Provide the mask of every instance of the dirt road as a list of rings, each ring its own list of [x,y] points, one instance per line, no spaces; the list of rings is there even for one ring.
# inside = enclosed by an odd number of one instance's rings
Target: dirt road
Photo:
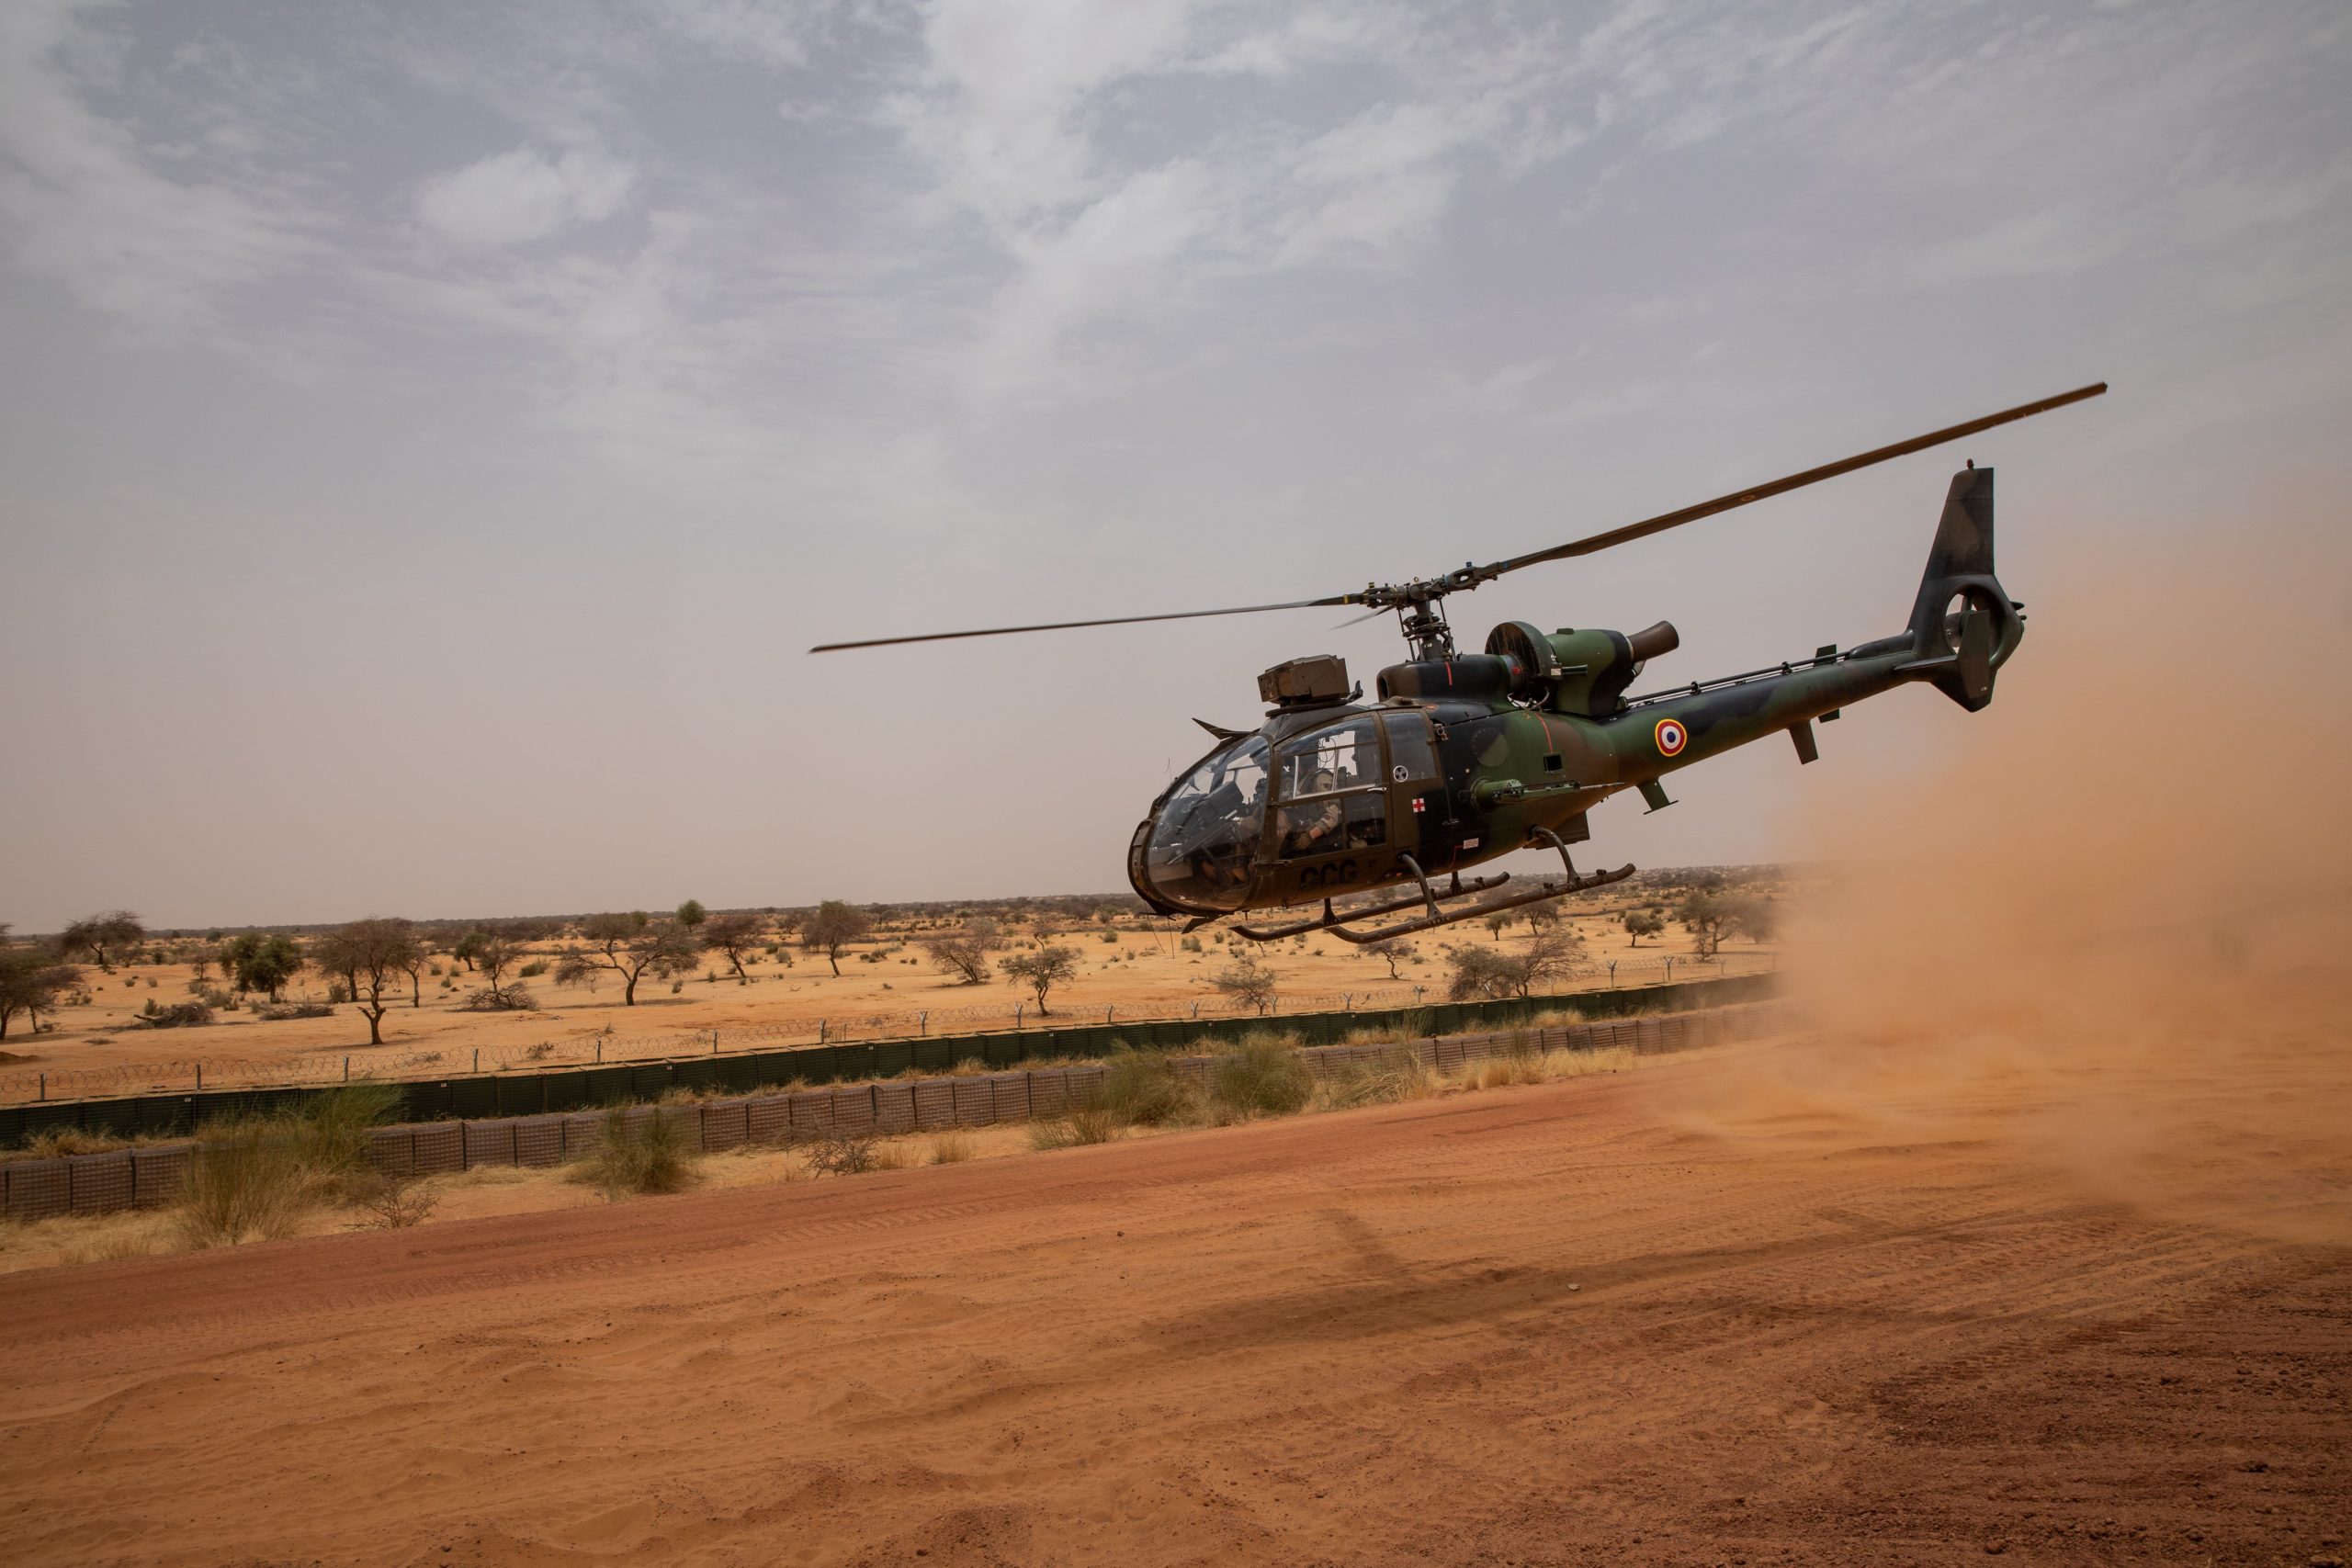
[[[984,1163],[52,1271],[0,1280],[0,1540],[9,1562],[763,1563],[1864,1562],[2304,1562],[2352,1555],[2352,1251],[2305,1224],[2342,1196],[2341,1134],[2285,1141],[2258,1163],[2309,1201],[2301,1215],[2232,1207],[2235,1167],[2195,1167],[2156,1202],[2101,1189],[2060,1152],[2083,1107],[2013,1073],[1841,1097],[1852,1066],[1790,1043],[1704,1054],[1633,1074]],[[2311,1100],[2308,1059],[2233,1064],[2229,1090],[2259,1112]]]

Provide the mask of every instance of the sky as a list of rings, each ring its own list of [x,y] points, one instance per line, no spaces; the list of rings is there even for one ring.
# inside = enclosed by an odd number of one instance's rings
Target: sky
[[[1682,628],[1664,680],[1727,673],[1902,626],[1949,474],[1963,456],[2000,470],[2002,577],[2032,615],[2064,614],[2065,584],[2123,584],[2145,553],[2219,533],[2292,552],[2267,518],[2290,495],[2341,519],[2352,397],[2352,11],[2336,1],[1279,5],[1197,0],[546,0],[501,4],[11,0],[0,8],[0,911],[23,932],[119,905],[164,926],[964,897],[1119,888],[1133,825],[1206,739],[1190,722],[1257,723],[1256,672],[1287,657],[1338,652],[1364,682],[1403,652],[1391,626],[1323,611],[809,657],[820,640],[1316,596],[1536,548],[2098,378],[2109,397],[1451,601],[1465,646],[1498,621]],[[2004,738],[2000,705],[1973,718],[1920,687],[1849,712],[1801,778],[1788,747],[1765,744],[1678,776],[1670,812],[1615,800],[1593,815],[1595,862],[1699,864],[1773,858],[1815,778],[1843,769],[1845,789]],[[2293,628],[2195,628],[2198,649],[2291,651]],[[2157,675],[2170,643],[2117,650],[2117,679]],[[2032,635],[2002,680],[2031,679]]]

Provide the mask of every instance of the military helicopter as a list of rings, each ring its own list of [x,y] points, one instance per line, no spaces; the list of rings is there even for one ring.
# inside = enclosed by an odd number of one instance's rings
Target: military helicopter
[[[1613,794],[1635,790],[1653,812],[1671,805],[1663,775],[1774,733],[1789,734],[1801,764],[1817,760],[1815,723],[1837,720],[1846,705],[1914,682],[1928,683],[1972,713],[1990,705],[1996,674],[2020,644],[2025,615],[1994,575],[1994,471],[1973,464],[1953,475],[1908,623],[1897,634],[1742,673],[1626,696],[1646,664],[1679,647],[1679,631],[1664,620],[1634,633],[1502,622],[1476,655],[1457,652],[1442,601],[1523,568],[1589,554],[2106,392],[2101,381],[1562,545],[1429,578],[1282,604],[937,633],[819,645],[810,652],[1352,604],[1396,615],[1411,657],[1380,671],[1371,705],[1335,655],[1290,660],[1260,675],[1267,721],[1252,732],[1196,721],[1217,744],[1157,797],[1128,846],[1127,871],[1136,892],[1159,914],[1192,916],[1187,931],[1231,915],[1321,903],[1318,914],[1274,924],[1236,924],[1236,934],[1262,942],[1319,931],[1361,945],[1623,881],[1635,867],[1579,874],[1569,848],[1589,839],[1589,812]],[[1464,878],[1462,873],[1522,847],[1557,852],[1566,875],[1508,890],[1509,873]]]

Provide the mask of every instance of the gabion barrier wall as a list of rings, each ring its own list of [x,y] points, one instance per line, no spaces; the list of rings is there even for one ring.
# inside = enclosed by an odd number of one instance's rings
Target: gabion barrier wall
[[[1105,1071],[1099,1065],[885,1082],[668,1106],[636,1106],[622,1112],[631,1122],[661,1116],[683,1127],[689,1146],[710,1154],[752,1145],[776,1145],[846,1133],[895,1134],[1022,1122],[1053,1116],[1100,1093]],[[1300,1053],[1318,1080],[1401,1050],[1442,1073],[1516,1049],[1581,1050],[1624,1047],[1645,1053],[1670,1052],[1773,1034],[1788,1028],[1788,1004],[1766,1001],[1676,1014],[1428,1039],[1406,1043],[1307,1047]],[[184,1143],[51,1159],[0,1162],[0,1216],[18,1220],[160,1206],[173,1201],[202,1145]],[[591,1150],[602,1139],[607,1112],[600,1111],[393,1126],[375,1130],[369,1158],[382,1171],[423,1176],[483,1167],[550,1167]],[[1179,1071],[1204,1085],[1214,1056],[1177,1057]]]

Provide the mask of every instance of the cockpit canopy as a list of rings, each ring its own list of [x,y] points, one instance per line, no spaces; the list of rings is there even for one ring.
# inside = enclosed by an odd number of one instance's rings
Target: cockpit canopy
[[[1327,722],[1284,735],[1282,724],[1271,727],[1280,740],[1255,734],[1231,738],[1199,761],[1166,793],[1154,817],[1139,829],[1129,863],[1136,891],[1159,907],[1206,914],[1249,908],[1253,886],[1264,864],[1374,853],[1376,862],[1350,863],[1351,874],[1376,882],[1390,874],[1391,851],[1410,844],[1392,842],[1392,790],[1399,800],[1438,786],[1440,775],[1427,716],[1416,709],[1377,712],[1342,710]]]
[[[1139,868],[1147,897],[1155,895],[1174,905],[1204,912],[1238,910],[1247,896],[1267,808],[1269,745],[1261,736],[1252,734],[1231,739],[1202,760],[1170,792],[1148,828]]]

